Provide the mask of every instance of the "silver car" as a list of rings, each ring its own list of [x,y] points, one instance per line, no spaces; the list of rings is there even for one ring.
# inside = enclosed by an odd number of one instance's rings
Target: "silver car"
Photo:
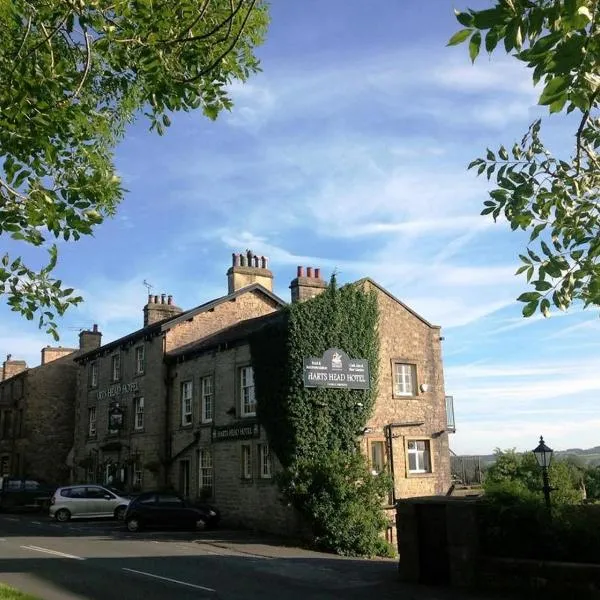
[[[49,512],[50,516],[61,522],[65,522],[73,518],[84,518],[107,517],[123,520],[130,499],[121,497],[104,487],[97,485],[74,485],[58,488],[51,499]]]

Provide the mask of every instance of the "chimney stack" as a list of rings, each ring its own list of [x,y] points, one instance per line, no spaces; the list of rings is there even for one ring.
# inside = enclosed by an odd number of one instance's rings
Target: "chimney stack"
[[[163,294],[160,295],[160,301],[158,295],[149,295],[148,300],[148,304],[143,308],[144,318],[143,323],[145,327],[157,322],[173,317],[183,312],[182,309],[174,304],[172,295]]]
[[[26,362],[22,360],[12,360],[12,355],[8,354],[6,359],[3,364],[2,373],[2,381],[3,381],[18,374],[28,369]]]
[[[327,288],[327,284],[321,277],[321,268],[306,267],[306,276],[304,276],[304,267],[298,265],[297,270],[297,276],[290,284],[292,302],[297,302],[304,301],[320,294]]]
[[[55,347],[47,346],[41,350],[41,365],[44,365],[55,360],[59,359],[71,354],[77,350],[72,348]],[[80,335],[80,346],[81,344],[81,333]]]
[[[273,289],[273,274],[268,268],[268,257],[255,255],[250,249],[243,253],[232,253],[232,266],[227,270],[228,284],[228,293],[231,294],[243,288],[256,283],[261,285],[271,292]]]
[[[98,325],[94,323],[92,330],[84,330],[80,332],[79,337],[79,347],[80,351],[85,352],[93,350],[98,348],[101,346],[102,334],[98,329]]]

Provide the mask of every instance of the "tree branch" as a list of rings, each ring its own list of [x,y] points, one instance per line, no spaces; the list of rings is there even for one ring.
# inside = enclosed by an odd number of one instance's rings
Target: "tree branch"
[[[70,100],[75,99],[79,94],[83,86],[89,72],[91,64],[91,49],[89,36],[86,30],[84,35],[86,46],[86,63],[83,75],[78,86]]]
[[[0,178],[0,187],[3,187],[10,193],[24,201],[28,200],[28,198],[20,193],[10,186],[9,186],[7,182],[6,182]]]

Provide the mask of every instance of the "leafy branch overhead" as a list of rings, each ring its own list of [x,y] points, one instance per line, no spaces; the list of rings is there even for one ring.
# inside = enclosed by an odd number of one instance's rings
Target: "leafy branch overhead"
[[[571,142],[564,144],[568,154],[561,157],[553,155],[541,139],[541,118],[532,123],[524,137],[509,150],[502,145],[497,151],[487,150],[486,155],[471,162],[469,167],[496,183],[484,204],[483,215],[491,214],[494,220],[504,216],[513,230],[521,229],[530,232],[526,250],[519,255],[523,264],[516,273],[523,273],[533,289],[522,294],[517,300],[524,302],[523,313],[527,318],[539,310],[547,316],[552,305],[564,310],[577,300],[586,306],[600,306],[600,159],[598,155],[600,144],[600,126],[598,98],[600,91],[600,34],[598,30],[600,0],[494,0],[492,8],[476,11],[456,12],[456,18],[463,27],[449,41],[449,46],[467,42],[470,59],[475,62],[483,47],[490,54],[502,43],[504,50],[531,69],[533,83],[542,86],[538,104],[548,107],[550,113],[573,113],[578,117]]]
[[[179,0],[175,2],[158,2],[151,0],[16,0],[0,2],[0,204],[0,234],[37,247],[49,247],[49,263],[39,271],[26,266],[21,258],[5,255],[0,265],[0,294],[6,295],[10,306],[31,320],[36,313],[49,332],[56,336],[55,316],[82,300],[51,276],[58,257],[52,239],[73,240],[92,233],[95,226],[114,213],[124,193],[115,169],[113,152],[127,125],[143,112],[152,129],[163,135],[173,112],[199,110],[214,120],[221,110],[232,108],[226,87],[234,80],[243,81],[260,68],[253,49],[262,42],[269,21],[264,0]]]

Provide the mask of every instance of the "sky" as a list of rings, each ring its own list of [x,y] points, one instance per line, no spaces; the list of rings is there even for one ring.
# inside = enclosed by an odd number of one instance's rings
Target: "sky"
[[[268,257],[275,276],[274,291],[285,300],[297,265],[320,267],[327,279],[335,269],[340,283],[370,276],[432,323],[442,326],[446,394],[454,396],[457,431],[449,441],[456,454],[488,453],[497,448],[532,449],[542,433],[549,446],[559,449],[600,445],[600,322],[597,311],[575,308],[549,317],[524,319],[515,298],[528,287],[515,274],[526,236],[479,214],[490,184],[465,168],[489,146],[512,145],[536,117],[543,116],[549,142],[563,148],[572,142],[572,125],[563,117],[549,117],[536,103],[539,90],[533,88],[528,70],[506,55],[482,56],[472,67],[465,46],[446,48],[446,42],[459,27],[452,10],[485,7],[486,1],[412,0],[304,0],[300,2],[272,0],[269,38],[258,51],[263,71],[247,83],[231,85],[235,108],[212,123],[200,114],[177,114],[164,138],[150,132],[143,118],[131,126],[117,150],[117,167],[128,191],[116,217],[81,242],[60,244],[61,262],[56,275],[87,299],[60,320],[61,345],[76,346],[79,330],[98,323],[105,343],[141,327],[149,282],[155,294],[173,294],[176,304],[187,309],[224,294],[231,253],[251,249]],[[40,348],[54,341],[2,304],[0,311],[0,351],[35,366],[40,362]],[[7,245],[34,263],[44,259],[29,249]]]

